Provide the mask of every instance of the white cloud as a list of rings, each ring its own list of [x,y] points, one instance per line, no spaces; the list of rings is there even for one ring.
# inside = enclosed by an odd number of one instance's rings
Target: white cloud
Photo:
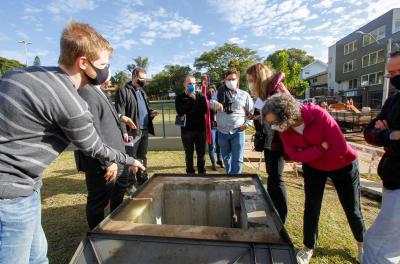
[[[24,32],[20,31],[17,31],[16,33],[18,37],[19,37],[25,40],[29,40],[30,39],[29,35]]]
[[[24,12],[29,14],[34,13],[39,13],[43,11],[41,8],[33,7],[29,5],[26,5],[24,9]]]
[[[231,37],[233,38],[229,38],[228,41],[230,43],[234,44],[238,44],[238,45],[242,44],[247,40],[242,39],[238,37]]]
[[[198,35],[201,31],[201,26],[194,23],[189,19],[181,16],[177,13],[168,13],[165,9],[161,8],[154,10],[139,12],[135,7],[124,7],[123,6],[114,20],[109,21],[105,27],[105,34],[116,47],[128,47],[132,45],[132,39],[135,35],[139,35],[144,39],[140,41],[146,45],[151,45],[157,39],[171,39],[180,37],[186,34],[193,35]],[[139,29],[143,32],[136,33]],[[120,44],[124,42],[125,40],[125,44]]]
[[[326,9],[332,7],[334,3],[334,0],[324,0],[315,5],[316,8],[321,8]]]
[[[118,48],[121,47],[127,49],[125,50],[130,50],[130,49],[133,45],[137,45],[138,43],[138,42],[132,39],[128,39],[121,41],[115,45],[114,44],[114,48]]]
[[[320,25],[313,28],[311,28],[315,31],[319,31],[327,28],[333,23],[330,21],[326,21],[328,22],[325,22],[321,24]]]
[[[302,47],[306,49],[310,49],[314,46],[307,44],[306,44]]]
[[[54,14],[67,13],[73,13],[85,10],[94,10],[95,8],[95,4],[94,0],[54,0],[54,1],[50,3],[47,7],[47,9],[50,13]]]
[[[203,42],[203,46],[210,47],[216,46],[218,44],[214,41],[208,41],[204,43]]]
[[[142,44],[143,43],[145,45],[152,45],[154,41],[154,39],[149,38],[147,39],[145,38],[140,40]]]
[[[258,49],[261,52],[265,53],[269,53],[278,47],[275,46],[277,45],[272,44],[268,44],[268,45],[263,46]]]

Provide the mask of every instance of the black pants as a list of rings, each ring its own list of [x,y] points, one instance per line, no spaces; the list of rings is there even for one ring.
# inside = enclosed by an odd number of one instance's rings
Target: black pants
[[[304,223],[303,227],[304,239],[303,243],[307,247],[311,249],[315,248],[318,235],[318,224],[325,185],[328,177],[330,178],[334,185],[338,195],[341,204],[344,210],[354,237],[358,242],[362,242],[365,230],[363,217],[361,212],[360,197],[360,179],[359,174],[358,161],[354,161],[353,163],[341,169],[328,172],[315,169],[303,164],[304,185],[305,197]]]
[[[205,131],[197,131],[185,130],[181,129],[181,137],[185,152],[186,170],[187,173],[195,173],[195,171],[193,163],[193,159],[194,149],[196,150],[197,158],[197,165],[198,173],[201,174],[206,172],[205,165],[206,140],[206,135]]]
[[[126,153],[130,156],[134,157],[136,159],[140,160],[147,169],[147,159],[148,143],[148,139],[149,135],[148,130],[141,130],[141,134],[136,142],[133,147],[126,147]],[[133,186],[136,182],[140,182],[140,178],[144,176],[141,171],[140,171],[136,173],[136,178],[135,180],[135,175],[130,172],[129,173],[130,177],[129,178],[129,186]],[[147,172],[143,172],[146,174],[147,176]]]
[[[123,199],[128,183],[128,167],[118,165],[118,179],[114,182],[107,182],[104,178],[105,170],[100,170],[97,172],[85,173],[86,183],[88,193],[86,209],[87,221],[91,230],[98,225],[104,218],[104,210],[110,202],[110,211],[114,210],[122,203]]]
[[[267,183],[267,190],[276,209],[279,215],[282,222],[285,223],[288,214],[287,193],[285,183],[283,178],[284,164],[284,160],[283,151],[274,151],[266,149],[264,151],[264,159],[266,164],[266,168],[268,176]]]

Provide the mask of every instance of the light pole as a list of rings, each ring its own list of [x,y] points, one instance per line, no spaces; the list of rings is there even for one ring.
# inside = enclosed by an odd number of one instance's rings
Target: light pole
[[[22,41],[18,41],[18,43],[24,44],[25,50],[25,56],[26,62],[26,66],[28,66],[28,58],[27,45],[29,45],[33,43],[25,40],[20,40]]]

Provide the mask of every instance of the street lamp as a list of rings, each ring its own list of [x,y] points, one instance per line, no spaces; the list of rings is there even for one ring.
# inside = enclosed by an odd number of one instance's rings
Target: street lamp
[[[27,45],[29,45],[33,43],[25,40],[20,40],[22,41],[18,41],[18,43],[24,44],[25,50],[25,56],[26,62],[26,66],[28,66],[28,58],[27,49]]]

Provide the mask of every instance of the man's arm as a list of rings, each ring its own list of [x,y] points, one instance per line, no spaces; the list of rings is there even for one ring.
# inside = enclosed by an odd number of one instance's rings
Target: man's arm
[[[364,131],[364,137],[367,143],[377,146],[387,146],[391,143],[390,134],[393,132],[389,128],[375,127],[376,122],[380,120],[382,121],[387,120],[387,112],[388,106],[389,108],[392,103],[393,97],[388,99],[387,99],[381,111],[376,118],[371,121]]]

